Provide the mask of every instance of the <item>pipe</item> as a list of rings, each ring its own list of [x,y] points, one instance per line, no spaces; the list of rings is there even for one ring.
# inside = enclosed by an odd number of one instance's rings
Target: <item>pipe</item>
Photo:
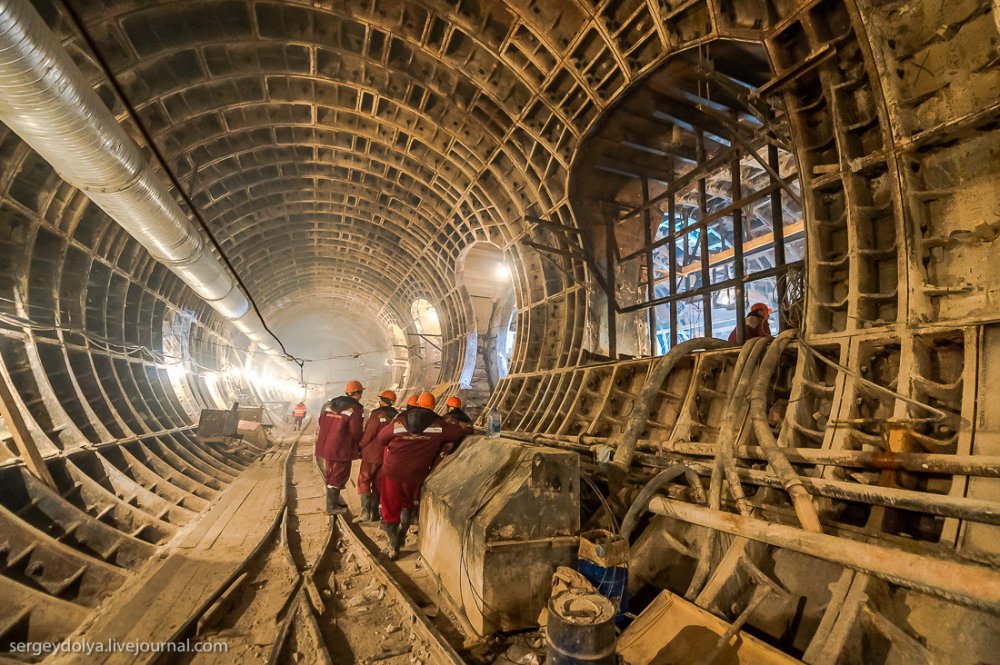
[[[957,496],[850,482],[802,477],[801,481],[807,490],[818,496],[838,500],[886,507],[996,525],[1000,525],[1000,502],[961,496]],[[783,487],[783,481],[763,471],[739,468],[738,474],[743,481],[754,485],[778,488]]]
[[[757,379],[751,391],[750,402],[751,417],[758,444],[762,447],[769,462],[775,473],[780,479],[791,500],[796,513],[803,527],[808,531],[821,532],[822,528],[810,494],[782,451],[770,429],[765,410],[767,398],[767,390],[782,354],[795,334],[795,329],[781,332],[769,349],[758,371]],[[781,432],[782,439],[790,429],[786,427]]]
[[[228,270],[206,247],[203,237],[183,212],[169,190],[145,160],[139,147],[129,138],[28,0],[4,0],[0,5],[0,120],[53,166],[62,179],[78,189],[116,221],[158,261],[167,267],[198,295],[264,351],[271,351],[273,341]]]
[[[688,467],[680,464],[675,464],[659,473],[644,485],[628,510],[622,522],[619,532],[620,537],[627,543],[640,518],[646,511],[650,501],[663,486],[680,476],[684,475],[695,496],[696,500],[704,502],[704,492],[698,474]]]
[[[896,488],[867,485],[851,482],[799,477],[804,486],[815,495],[836,500],[882,506],[990,524],[1000,524],[1000,503]],[[705,462],[681,458],[677,454],[666,457],[637,453],[636,459],[646,467],[661,470],[676,465],[685,466],[701,476],[711,476],[712,470]],[[587,445],[570,443],[557,437],[507,432],[503,436],[530,444],[552,446],[593,456],[593,449]],[[781,479],[763,471],[737,468],[736,472],[741,483],[780,489],[784,486]],[[705,457],[712,453],[703,451],[715,447],[710,444],[688,444],[699,447],[697,454]],[[988,477],[996,477],[995,466],[988,469],[970,469]],[[839,455],[857,451],[814,451],[827,454],[839,459]],[[766,459],[762,451],[748,456],[753,459]],[[944,458],[946,455],[916,455],[917,460],[924,457]],[[924,462],[910,461],[906,466],[918,466]],[[818,463],[809,458],[805,458],[804,463]],[[960,461],[959,466],[965,469],[969,464]],[[695,496],[696,502],[704,502],[703,497]],[[800,453],[807,453],[810,449],[796,449]],[[590,441],[594,437],[582,437]],[[746,447],[753,451],[757,447]]]
[[[630,467],[640,433],[645,429],[648,416],[655,396],[662,387],[663,383],[679,361],[693,351],[717,349],[730,346],[728,342],[712,338],[697,338],[677,344],[652,365],[652,369],[640,391],[633,402],[633,408],[621,440],[617,446],[612,462],[624,475]]]
[[[874,452],[854,450],[834,450],[803,448],[783,448],[782,453],[794,464],[821,466],[825,465],[885,471],[904,471],[912,473],[943,474],[998,478],[1000,474],[1000,457],[983,455],[955,455],[928,453],[914,453]],[[699,443],[675,443],[669,447],[669,452],[678,455],[710,457],[715,454],[714,445]],[[767,456],[760,446],[739,446],[736,451],[737,457],[754,460],[766,460]],[[646,453],[637,453],[637,457],[645,457]]]
[[[1000,478],[1000,456],[978,455],[957,455],[930,453],[890,452],[879,452],[855,450],[833,450],[809,448],[783,448],[782,453],[794,464],[821,466],[825,465],[876,470],[904,471],[914,473],[939,474]],[[714,457],[716,453],[715,445],[710,443],[675,442],[640,439],[633,458],[644,464],[662,468],[662,464],[652,463],[657,457],[670,456]],[[530,441],[555,445],[572,445],[580,451],[589,451],[593,445],[611,445],[611,438],[594,435],[566,435],[532,434]],[[738,458],[766,461],[767,457],[762,447],[739,445],[734,452]],[[660,455],[648,452],[644,450],[663,451]]]
[[[735,449],[740,442],[745,419],[746,396],[753,380],[760,357],[770,343],[769,338],[755,338],[744,346],[751,348],[730,399],[730,403],[723,421],[730,430],[729,433],[722,427],[716,439],[717,465],[721,470],[735,502],[741,514],[751,516],[749,503],[745,496],[735,463]],[[730,435],[727,439],[726,434]]]
[[[734,367],[731,381],[732,387],[715,441],[715,456],[710,475],[708,498],[708,506],[716,511],[721,508],[723,485],[727,484],[741,514],[750,516],[750,509],[735,469],[733,450],[737,444],[744,419],[736,427],[734,412],[743,405],[753,368],[757,365],[761,353],[769,342],[763,338],[753,338],[743,345]],[[685,594],[686,599],[693,600],[707,581],[710,571],[713,551],[717,538],[717,532],[709,531],[700,541],[696,567]]]
[[[1000,572],[989,567],[955,562],[896,549],[813,532],[654,496],[648,508],[653,513],[772,545],[841,565],[854,570],[881,578],[898,585],[965,605],[982,608],[995,612],[1000,610]]]

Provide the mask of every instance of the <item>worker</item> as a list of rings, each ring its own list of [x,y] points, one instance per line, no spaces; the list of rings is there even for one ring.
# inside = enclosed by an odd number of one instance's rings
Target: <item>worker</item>
[[[759,337],[771,337],[772,335],[769,325],[768,319],[773,310],[763,303],[757,302],[752,305],[744,320],[743,326],[744,334],[743,341]],[[739,343],[739,325],[731,333],[728,338],[729,343]]]
[[[385,448],[381,475],[380,501],[382,524],[389,541],[388,554],[393,561],[399,557],[400,549],[405,542],[406,533],[415,516],[415,507],[423,482],[441,456],[448,453],[464,433],[461,427],[444,419],[433,411],[436,402],[432,393],[424,392],[418,396],[417,405],[400,414],[381,430],[375,442]]]
[[[320,472],[325,478],[326,468],[325,461],[321,454],[321,446],[325,439],[326,434],[333,419],[326,416],[330,410],[331,401],[324,404],[320,411],[320,415],[317,422],[318,428],[314,451],[314,457]]]
[[[376,438],[383,427],[395,418],[399,413],[393,406],[397,398],[396,393],[388,389],[379,394],[380,406],[372,411],[366,424],[360,444],[361,460],[357,481],[357,489],[361,499],[361,513],[352,521],[357,522],[376,521],[379,515],[378,473],[383,461],[384,448],[376,442]]]
[[[306,404],[302,401],[301,401],[293,407],[293,429],[297,431],[302,429],[302,424],[307,412]]]
[[[364,388],[359,381],[352,380],[347,382],[344,395],[334,398],[321,415],[319,425],[320,435],[317,439],[317,455],[326,461],[325,477],[327,489],[327,512],[333,513],[347,506],[339,497],[349,478],[352,461],[359,456],[359,446],[363,432],[363,408],[359,400],[363,394]]]
[[[447,411],[446,410],[445,418],[449,418],[457,422],[470,424],[474,421],[467,415],[463,409],[463,402],[458,396],[452,396],[447,399],[445,403]]]
[[[456,450],[466,436],[474,433],[473,421],[463,409],[463,404],[461,399],[456,396],[452,396],[447,399],[445,403],[447,411],[444,416],[445,420],[453,423],[463,429],[463,436],[455,443],[454,447]]]
[[[406,405],[402,411],[405,412],[411,408],[416,407],[418,403],[418,395],[415,394],[410,396],[407,400]]]

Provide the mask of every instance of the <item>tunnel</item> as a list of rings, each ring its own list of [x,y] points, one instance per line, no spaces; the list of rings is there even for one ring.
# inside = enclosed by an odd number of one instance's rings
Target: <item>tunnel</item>
[[[0,659],[4,662],[559,663],[1000,663],[1000,408],[992,408],[1000,348],[1000,5],[978,0],[0,0]],[[358,442],[348,480],[338,485],[320,444],[346,393],[357,394],[368,426],[385,404],[435,410],[433,432],[458,432],[428,464],[394,554],[382,482],[360,492]],[[363,441],[390,440],[413,422],[393,410]],[[469,426],[445,412],[461,402]]]

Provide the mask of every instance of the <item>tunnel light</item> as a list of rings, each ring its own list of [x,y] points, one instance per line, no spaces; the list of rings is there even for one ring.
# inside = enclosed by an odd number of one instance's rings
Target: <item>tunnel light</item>
[[[227,371],[228,376],[233,377],[231,378],[237,379],[241,377],[243,373],[239,366],[231,366]]]
[[[502,263],[497,266],[496,273],[496,277],[500,280],[509,280],[511,277],[511,272],[509,267],[505,264]]]
[[[219,378],[218,374],[214,372],[209,372],[204,375],[205,380],[210,386],[214,386],[217,382]]]
[[[180,363],[173,363],[165,366],[168,375],[171,380],[179,380],[188,374],[188,370]]]

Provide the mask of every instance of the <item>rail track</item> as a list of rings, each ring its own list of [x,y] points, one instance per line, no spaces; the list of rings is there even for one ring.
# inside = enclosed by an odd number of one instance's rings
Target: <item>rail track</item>
[[[406,585],[419,596],[416,603],[383,564],[371,526],[364,531],[351,523],[347,512],[331,516],[325,512],[325,487],[313,459],[311,438],[300,433],[291,443],[284,467],[286,486],[284,511],[264,543],[244,562],[234,580],[196,617],[192,617],[182,638],[205,650],[170,662],[201,664],[238,662],[251,663],[401,663],[456,664],[466,662],[458,653],[464,636],[459,630],[448,630],[448,617],[417,587]],[[225,651],[208,651],[208,644],[226,644]]]

